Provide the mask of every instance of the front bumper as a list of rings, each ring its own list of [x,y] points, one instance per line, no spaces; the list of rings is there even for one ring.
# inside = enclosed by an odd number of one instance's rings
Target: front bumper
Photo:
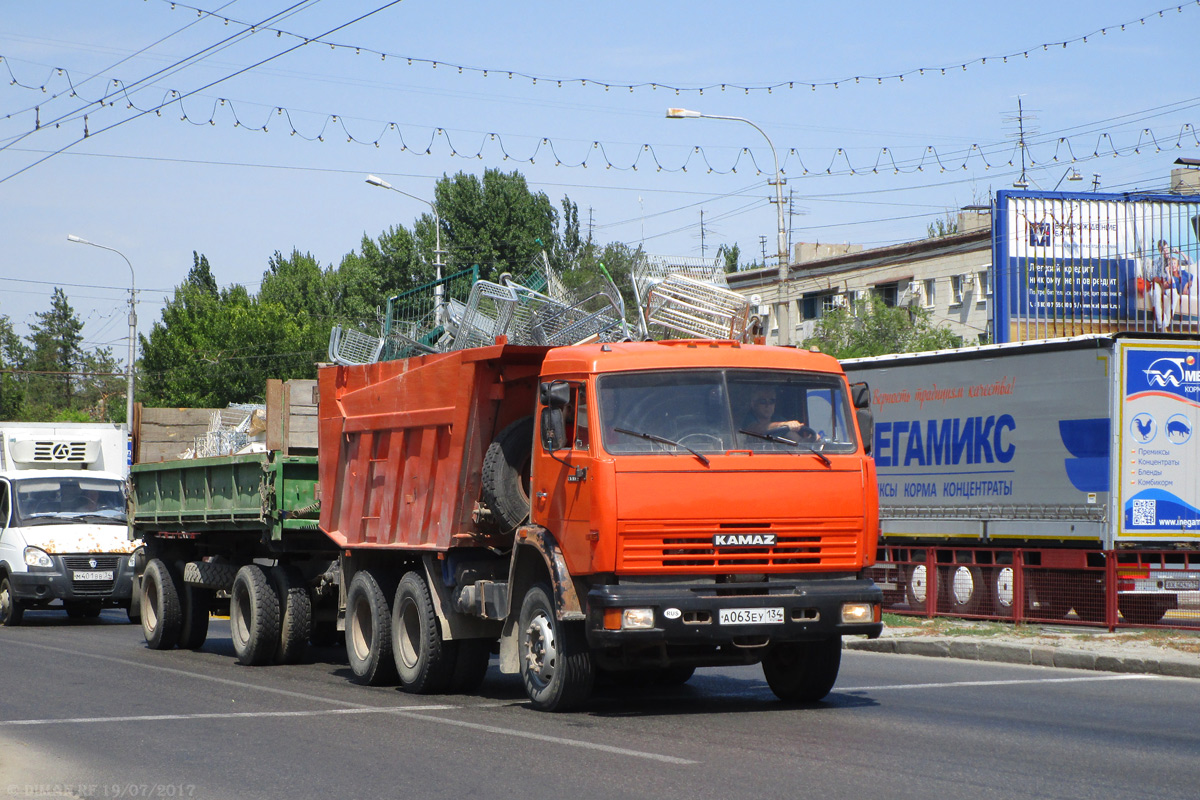
[[[863,635],[876,639],[882,632],[882,623],[877,621],[842,623],[842,605],[849,602],[882,605],[882,592],[869,578],[827,580],[801,579],[740,584],[646,584],[593,586],[587,594],[587,638],[592,647],[610,647],[628,645],[709,645],[801,641],[810,641],[845,635]],[[608,630],[604,626],[605,609],[652,608],[654,613],[654,627],[643,629]],[[747,624],[720,624],[721,609],[763,609],[782,608],[783,622]]]
[[[29,604],[45,604],[54,600],[73,601],[99,600],[108,605],[125,605],[132,597],[134,569],[129,564],[130,554],[99,554],[59,555],[51,555],[54,567],[11,573],[9,577],[14,599]]]

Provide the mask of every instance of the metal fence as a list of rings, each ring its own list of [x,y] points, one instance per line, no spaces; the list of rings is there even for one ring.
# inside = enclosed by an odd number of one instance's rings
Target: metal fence
[[[1200,553],[1192,551],[1109,551],[922,547],[883,545],[871,576],[884,590],[884,609],[889,612],[930,617],[943,616],[1024,622],[1103,626],[1110,630],[1122,627],[1200,628]]]

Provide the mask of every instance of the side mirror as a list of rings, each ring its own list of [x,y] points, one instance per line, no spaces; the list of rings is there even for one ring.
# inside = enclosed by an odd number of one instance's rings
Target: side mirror
[[[869,455],[872,449],[873,435],[873,414],[869,408],[859,408],[855,411],[858,424],[863,440],[864,452]]]
[[[564,413],[561,407],[548,406],[541,411],[541,438],[544,450],[551,453],[564,448],[566,439]]]
[[[869,385],[865,382],[858,382],[850,385],[851,397],[853,406],[857,409],[866,409],[870,407],[870,392]]]
[[[563,409],[570,403],[570,385],[565,381],[558,380],[540,384],[540,402],[552,409]]]

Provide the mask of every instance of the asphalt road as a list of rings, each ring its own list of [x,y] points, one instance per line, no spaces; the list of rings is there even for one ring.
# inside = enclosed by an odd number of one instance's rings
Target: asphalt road
[[[157,652],[145,649],[140,630],[114,611],[91,623],[69,623],[62,614],[30,612],[23,627],[0,630],[0,797],[391,798],[603,798],[923,798],[1196,798],[1192,763],[1200,749],[1200,697],[1195,681],[846,651],[838,684],[825,703],[793,709],[777,703],[756,668],[700,671],[686,687],[649,693],[603,687],[585,712],[553,716],[528,709],[519,681],[492,668],[479,695],[423,697],[351,684],[341,650],[314,650],[307,664],[247,669],[233,662],[227,622],[216,620],[204,650]]]

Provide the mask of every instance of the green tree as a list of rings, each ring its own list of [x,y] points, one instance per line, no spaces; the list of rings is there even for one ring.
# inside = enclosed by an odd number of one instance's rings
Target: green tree
[[[718,258],[724,260],[724,271],[727,273],[736,273],[740,268],[740,246],[735,243],[731,245],[726,245],[722,244],[718,249]]]
[[[36,313],[38,321],[31,326],[31,333],[27,338],[31,349],[26,367],[37,374],[29,375],[27,399],[31,411],[39,418],[50,418],[54,409],[76,409],[75,391],[83,366],[83,326],[62,289],[55,287],[52,297],[50,311]]]
[[[927,239],[940,238],[958,233],[959,229],[959,225],[957,220],[951,219],[948,212],[945,217],[936,219],[927,226]]]
[[[8,316],[0,314],[0,370],[4,370],[0,375],[0,419],[9,420],[23,419],[24,409],[24,391],[22,378],[11,371],[25,368],[28,351],[21,339],[16,333]]]
[[[958,347],[962,346],[962,339],[948,330],[934,326],[931,313],[927,309],[887,306],[880,297],[872,294],[868,303],[858,305],[857,314],[846,308],[835,309],[821,316],[812,335],[803,342],[839,359],[881,355],[890,353],[915,352]]]
[[[558,214],[546,194],[530,192],[524,177],[518,172],[506,173],[493,169],[486,169],[482,178],[460,172],[452,178],[443,177],[435,187],[435,200],[443,228],[443,247],[449,251],[449,260],[456,270],[479,264],[481,279],[494,280],[503,272],[517,273],[525,271],[544,243],[558,243]]]

